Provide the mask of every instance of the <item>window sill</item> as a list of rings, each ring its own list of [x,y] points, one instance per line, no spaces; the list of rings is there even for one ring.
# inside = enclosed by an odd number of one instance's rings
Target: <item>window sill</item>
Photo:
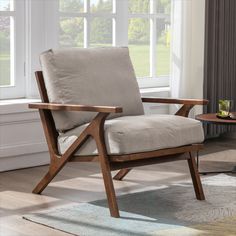
[[[31,112],[34,110],[30,110],[28,107],[28,104],[32,102],[40,102],[40,99],[8,99],[6,100],[0,100],[0,107],[1,107],[0,111],[0,115],[3,114],[21,113],[27,112]]]
[[[154,88],[140,88],[140,91],[141,95],[146,95],[156,93],[158,93],[156,94],[165,92],[169,93],[170,91],[170,87],[158,87]]]
[[[0,111],[0,115],[3,114],[21,113],[28,112],[33,112],[34,110],[29,109],[28,106],[29,103],[38,102],[42,101],[39,99],[8,99],[6,100],[0,100],[0,107],[1,107]],[[159,96],[161,97],[166,96],[170,92],[170,88],[168,87],[157,87],[155,88],[141,88],[140,91],[141,95],[144,96]]]
[[[138,78],[137,81],[140,89],[149,88],[153,88],[157,89],[155,88],[169,87],[169,83],[170,79],[168,76],[161,76],[163,77],[155,78]]]

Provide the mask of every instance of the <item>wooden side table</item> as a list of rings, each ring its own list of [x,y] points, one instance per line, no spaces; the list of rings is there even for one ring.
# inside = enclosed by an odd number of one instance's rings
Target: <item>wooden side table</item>
[[[200,121],[207,124],[225,125],[236,125],[236,120],[230,119],[222,119],[217,117],[216,114],[217,113],[210,113],[206,114],[201,114],[196,116],[195,118]],[[231,170],[227,171],[221,171],[203,172],[198,172],[201,174],[212,174],[223,173],[227,173],[236,174],[236,166],[233,166],[235,167]],[[199,157],[197,154],[197,164],[199,168]]]

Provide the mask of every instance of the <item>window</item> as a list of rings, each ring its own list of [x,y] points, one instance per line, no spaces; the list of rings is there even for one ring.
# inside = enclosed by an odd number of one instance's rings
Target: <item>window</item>
[[[58,47],[85,47],[129,46],[130,50],[130,54],[139,83],[141,87],[147,87],[168,86],[170,68],[170,31],[171,23],[170,19],[171,5],[171,0],[49,0],[36,0],[32,1],[26,0],[0,0],[0,99],[28,97],[38,97],[38,90],[35,82],[34,71],[40,69],[39,60],[39,54],[45,50]]]
[[[170,26],[171,4],[171,0],[129,0],[129,14],[128,12],[129,23],[128,32],[129,46],[132,60],[138,77],[147,77],[156,78],[165,76],[169,76],[170,72]]]
[[[24,2],[20,0],[15,1],[11,0],[1,0],[0,3],[0,99],[5,98],[24,97],[24,40]]]
[[[114,18],[115,14],[113,12],[113,1],[111,0],[60,0],[59,5],[59,46],[80,47],[89,47],[112,46],[113,40],[113,36]]]
[[[171,0],[59,0],[59,15],[60,19],[59,40],[59,46],[87,47],[110,46],[123,45],[129,46],[131,58],[138,78],[157,78],[157,82],[164,78],[169,78],[170,70],[170,52]]]

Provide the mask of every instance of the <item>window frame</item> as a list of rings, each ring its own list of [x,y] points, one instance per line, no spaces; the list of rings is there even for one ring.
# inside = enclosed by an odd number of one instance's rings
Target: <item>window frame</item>
[[[84,12],[74,13],[76,12],[63,12],[59,11],[59,1],[61,0],[58,0],[58,6],[57,4],[58,13],[58,17],[57,32],[59,32],[59,28],[60,20],[61,17],[75,17],[84,18],[84,40],[83,45],[84,43],[84,48],[89,48],[90,44],[90,26],[93,19],[96,18],[111,19],[112,21],[112,41],[111,46],[115,46],[115,36],[114,31],[116,23],[115,24],[116,18],[116,13],[114,9],[114,4],[116,1],[117,0],[112,0],[112,2],[113,8],[111,12],[91,12],[90,9],[90,0],[84,0]],[[59,41],[58,44],[59,46]]]
[[[157,61],[157,56],[156,52],[157,46],[156,48],[157,40],[157,31],[156,33],[157,19],[158,17],[162,17],[166,14],[161,13],[157,13],[157,4],[156,6],[157,1],[155,0],[150,0],[150,7],[149,12],[145,13],[131,13],[127,10],[127,14],[124,18],[128,19],[126,22],[127,24],[127,28],[128,30],[129,19],[130,19],[133,18],[138,18],[149,19],[150,21],[150,57],[149,59],[150,63],[149,67],[150,75],[145,77],[139,77],[137,78],[138,82],[140,88],[144,88],[163,87],[169,87],[170,83],[170,75],[157,76],[157,67],[156,69]],[[129,8],[128,3],[129,5],[129,0],[127,0],[123,2],[125,2],[126,6],[127,9]],[[128,34],[127,36],[127,46],[128,44]],[[171,9],[172,7],[172,0],[171,1]],[[170,58],[171,60],[171,55]]]
[[[0,86],[0,99],[5,99],[20,98],[25,97],[25,83],[26,85],[25,76],[25,1],[14,0],[14,9],[9,11],[0,11],[0,16],[6,16],[13,17],[13,31],[13,38],[11,38],[11,47],[13,47],[14,55],[10,55],[14,57],[11,60],[11,70],[13,70],[11,77],[11,82],[14,84],[7,86]]]
[[[150,74],[149,76],[141,77],[137,77],[138,85],[139,83],[140,88],[169,87],[169,75],[163,76],[156,76],[156,70],[157,72],[156,63],[157,58],[156,53],[156,45],[157,37],[156,33],[157,17],[162,17],[166,14],[156,12],[156,0],[150,0],[150,12],[146,13],[130,13],[128,5],[129,5],[129,0],[121,1],[117,0],[113,0],[113,11],[110,13],[94,13],[90,12],[90,0],[84,0],[85,8],[85,13],[63,12],[59,12],[59,3],[58,6],[58,23],[61,17],[84,17],[85,21],[84,28],[84,47],[88,49],[89,45],[90,23],[93,18],[99,17],[104,18],[113,19],[112,28],[113,28],[112,39],[112,46],[128,46],[128,29],[129,19],[134,18],[142,18],[150,20],[150,69],[149,67]],[[59,31],[59,23],[57,26]]]
[[[60,15],[58,10],[59,8],[59,0],[51,0],[46,2],[41,0],[15,0],[15,9],[14,13],[15,19],[15,46],[16,50],[15,65],[15,85],[10,87],[0,87],[0,99],[34,98],[38,98],[39,95],[35,79],[34,72],[41,69],[38,57],[39,58],[40,53],[51,48],[57,48],[59,40],[59,19]],[[112,46],[128,46],[128,18],[131,13],[128,12],[128,0],[113,0],[113,12],[110,13],[74,13],[84,17],[87,14],[88,19],[92,15],[95,17],[102,17],[108,14],[110,18],[114,18],[113,23],[113,35]],[[165,77],[153,78],[148,77],[144,78],[137,78],[140,88],[146,88],[169,87],[169,76],[163,76]],[[6,14],[2,10],[0,15]],[[85,2],[89,5],[89,0]]]

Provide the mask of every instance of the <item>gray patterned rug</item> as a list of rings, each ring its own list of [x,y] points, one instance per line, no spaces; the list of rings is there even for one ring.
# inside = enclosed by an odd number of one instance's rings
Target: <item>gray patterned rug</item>
[[[154,235],[169,235],[161,233],[171,230],[181,230],[194,225],[213,223],[228,218],[236,216],[236,177],[220,174],[215,176],[205,177],[202,180],[203,185],[206,198],[206,201],[199,201],[195,199],[192,183],[190,181],[180,182],[176,184],[168,186],[164,186],[155,190],[124,195],[118,198],[118,202],[121,213],[121,219],[110,218],[106,200],[102,200],[88,203],[78,204],[73,204],[58,208],[51,209],[26,215],[22,218],[75,235],[86,236],[94,235],[99,236],[106,236],[131,235],[135,236]],[[188,233],[187,235],[201,235]]]

